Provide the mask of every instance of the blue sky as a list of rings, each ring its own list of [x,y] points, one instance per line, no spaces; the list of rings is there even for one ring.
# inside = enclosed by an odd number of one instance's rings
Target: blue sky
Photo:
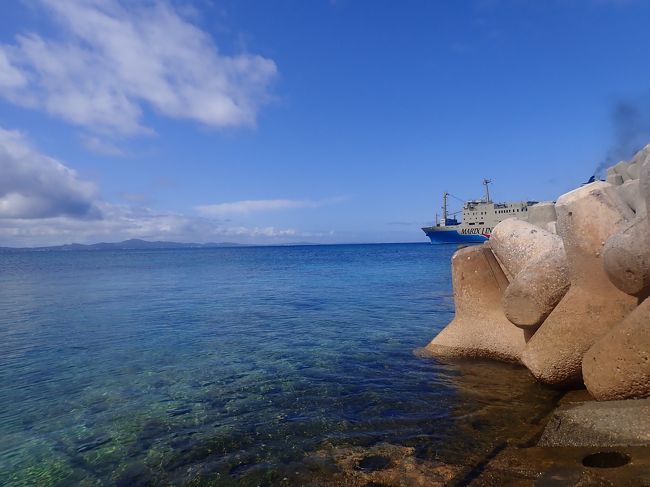
[[[8,0],[0,17],[0,245],[34,245],[121,240],[127,238],[254,243],[427,241],[419,227],[432,221],[444,190],[466,199],[481,196],[483,177],[492,178],[495,199],[555,199],[588,178],[607,157],[613,162],[650,141],[647,22],[650,17],[650,3],[631,0],[503,0],[431,1],[291,0],[182,1]]]

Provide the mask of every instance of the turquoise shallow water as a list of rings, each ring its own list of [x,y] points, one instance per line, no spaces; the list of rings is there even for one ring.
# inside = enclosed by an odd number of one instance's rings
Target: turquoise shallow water
[[[166,250],[162,251],[0,252],[0,485],[304,485],[306,479],[329,475],[304,461],[313,451],[332,446],[369,446],[381,442],[414,447],[419,458],[461,464],[478,460],[503,439],[526,430],[528,421],[543,411],[554,394],[537,385],[522,368],[496,364],[443,364],[414,355],[413,350],[426,344],[454,315],[449,262],[455,247],[421,244]]]

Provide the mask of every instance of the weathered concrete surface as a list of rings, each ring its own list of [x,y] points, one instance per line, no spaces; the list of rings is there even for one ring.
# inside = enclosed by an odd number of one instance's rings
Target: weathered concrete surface
[[[612,184],[610,185],[618,186],[622,185],[624,181],[622,176],[621,175],[616,173],[613,169],[610,168],[610,170],[608,170],[606,179],[607,183]]]
[[[650,427],[647,420],[649,401],[618,401],[607,403],[597,403],[583,390],[569,391],[561,400],[559,405],[542,423],[546,423],[542,434],[537,433],[537,428],[533,427],[531,434],[519,439],[511,439],[482,466],[476,467],[474,476],[468,485],[487,486],[518,485],[525,486],[645,486],[650,485]],[[629,457],[629,463],[615,468],[600,468],[585,466],[583,462],[587,456],[603,452],[614,452]],[[635,429],[635,425],[640,425],[640,430]]]
[[[557,220],[555,205],[553,202],[542,202],[528,207],[528,217],[527,221],[532,224],[541,228],[546,229],[548,224]]]
[[[627,446],[650,446],[650,399],[635,400],[598,402],[592,401],[562,405],[554,411],[539,441],[537,446],[587,446],[604,447]]]
[[[629,173],[628,169],[630,165],[628,162],[624,161],[619,161],[613,168],[614,172],[622,177],[623,181],[624,182],[630,179],[632,179],[632,175]]]
[[[640,165],[639,184],[639,192],[641,197],[645,200],[646,204],[646,215],[650,215],[650,144],[642,151],[648,151],[643,160],[644,162]]]
[[[632,179],[627,181],[621,185],[616,187],[616,190],[621,198],[636,214],[637,218],[647,215],[647,210],[645,198],[643,196],[640,191],[640,180],[638,179]]]
[[[596,342],[585,355],[583,361],[583,373],[585,385],[591,394],[598,400],[605,400],[650,397],[650,299],[646,299],[643,303],[628,315],[625,320]],[[647,415],[648,430],[650,436],[650,408]]]
[[[617,447],[614,451],[627,455],[631,460],[629,464],[616,468],[590,468],[583,465],[583,460],[587,455],[611,450],[606,448],[590,447],[532,447],[523,449],[507,448],[495,456],[475,479],[467,485],[473,486],[548,487],[567,487],[571,486],[590,487],[638,487],[650,485],[650,447]]]
[[[508,276],[517,276],[530,261],[556,247],[560,239],[549,232],[540,228],[533,224],[519,219],[512,218],[504,220],[495,226],[490,237],[489,243],[490,247],[506,270]]]
[[[510,362],[518,362],[526,342],[524,331],[512,325],[504,315],[501,305],[501,300],[508,281],[500,266],[489,248],[485,245],[463,248],[456,252],[452,258],[452,276],[454,292],[455,316],[451,323],[438,334],[426,347],[427,352],[439,357],[477,357],[488,358]]]
[[[566,256],[560,240],[557,248],[531,261],[517,276],[510,284],[506,290],[502,301],[505,315],[513,324],[524,329],[534,330],[538,328],[549,315],[568,291],[570,286]]]
[[[643,296],[650,287],[650,225],[647,218],[635,220],[626,226],[619,232],[608,239],[603,250],[603,265],[609,279],[618,289],[628,294],[636,296]]]
[[[613,186],[603,182],[596,182],[570,192],[559,198],[556,204],[558,232],[564,243],[569,269],[571,288],[529,341],[522,355],[522,361],[536,378],[550,385],[565,387],[582,384],[582,357],[596,341],[624,318],[636,305],[636,299],[618,290],[609,280],[603,268],[601,256],[605,241],[633,219],[634,214],[617,194]]]
[[[639,167],[640,179],[627,181],[624,185],[616,187],[617,192],[636,213],[636,218],[617,233],[609,238],[604,247],[603,256],[605,269],[607,274],[614,285],[625,293],[637,296],[645,296],[650,285],[650,224],[648,220],[648,207],[650,203],[650,145],[637,153],[631,166]]]
[[[629,166],[627,170],[631,178],[635,179],[641,177],[641,170],[642,166],[650,160],[650,143],[644,147],[644,148],[637,152],[631,161]]]
[[[566,256],[561,238],[526,221],[511,219],[499,223],[494,229],[490,242],[490,246],[510,277],[510,282],[504,294],[502,304],[506,317],[514,324],[522,328],[534,331],[552,311],[568,290],[570,284]]]

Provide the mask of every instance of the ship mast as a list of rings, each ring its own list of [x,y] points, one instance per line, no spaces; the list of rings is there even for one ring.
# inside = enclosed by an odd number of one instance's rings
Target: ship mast
[[[442,217],[442,226],[446,226],[447,222],[447,198],[449,194],[450,193],[444,192],[443,195]]]
[[[485,185],[485,202],[487,203],[491,203],[491,201],[489,191],[489,185],[492,181],[488,179],[484,179],[483,182],[484,187]]]

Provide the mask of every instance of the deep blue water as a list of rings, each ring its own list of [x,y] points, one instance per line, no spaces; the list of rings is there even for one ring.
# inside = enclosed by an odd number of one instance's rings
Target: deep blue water
[[[496,364],[444,364],[415,355],[412,350],[423,346],[454,316],[449,261],[455,247],[420,244],[197,249],[145,251],[0,252],[0,485],[304,485],[306,480],[329,475],[306,462],[312,451],[347,446],[369,446],[381,442],[414,447],[421,460],[471,464],[505,438],[525,431],[528,420],[545,407],[552,394],[535,383],[522,368]]]

